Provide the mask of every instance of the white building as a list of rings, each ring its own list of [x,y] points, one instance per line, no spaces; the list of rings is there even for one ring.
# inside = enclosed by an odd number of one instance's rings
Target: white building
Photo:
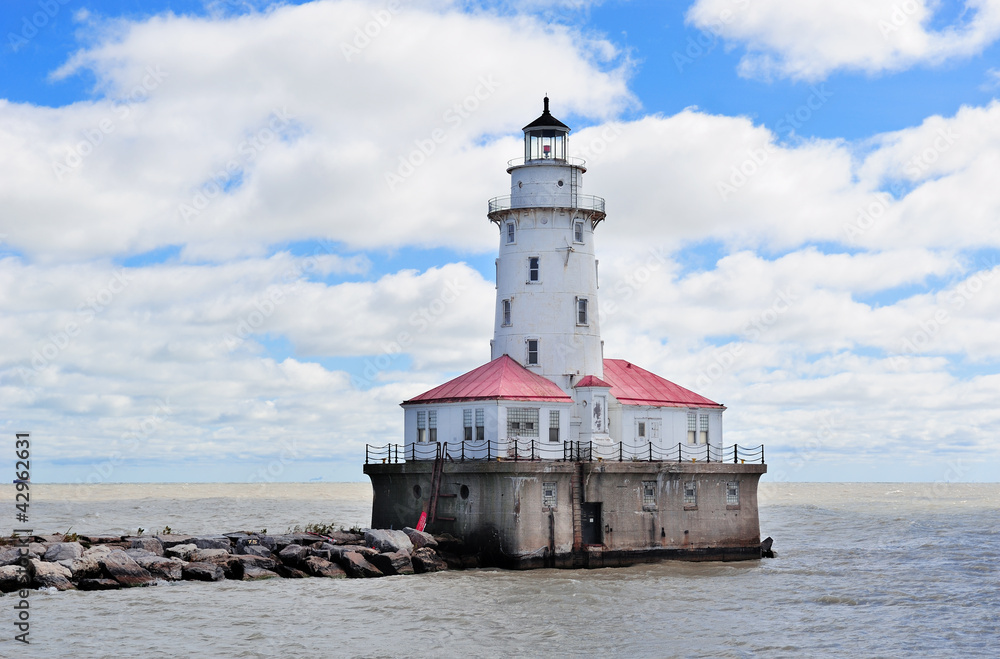
[[[719,460],[722,455],[722,414],[725,407],[624,360],[605,358],[598,319],[599,274],[595,246],[596,229],[606,217],[604,199],[581,194],[585,162],[568,156],[569,128],[550,114],[546,97],[542,115],[524,128],[525,157],[508,163],[512,194],[490,200],[488,218],[499,227],[496,311],[490,362],[403,403],[405,419],[405,459],[433,459],[444,442],[452,459],[485,457],[551,459],[597,457],[609,459],[646,458],[653,460]]]

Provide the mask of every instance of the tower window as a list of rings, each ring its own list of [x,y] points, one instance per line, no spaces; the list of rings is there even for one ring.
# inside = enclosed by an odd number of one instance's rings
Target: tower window
[[[502,326],[511,326],[511,302],[509,299],[505,299],[501,301]]]
[[[698,443],[703,444],[708,444],[709,424],[709,417],[707,414],[699,415],[699,434]]]
[[[473,428],[472,424],[473,420],[473,411],[470,407],[469,409],[463,409],[463,420],[464,436],[463,440],[466,442],[471,442],[473,438]]]
[[[480,442],[485,440],[484,413],[484,408],[476,408],[475,414],[476,441]]]
[[[528,258],[528,283],[538,283],[540,280],[540,257],[534,256]]]
[[[423,443],[427,441],[426,428],[426,411],[417,411],[417,442]]]
[[[588,325],[588,299],[579,297],[576,300],[576,308],[577,320],[576,318],[577,325],[583,326]]]
[[[515,226],[513,222],[510,222],[506,224],[507,230],[506,240],[507,244],[511,244],[515,242]]]
[[[556,410],[550,410],[549,421],[549,442],[558,442],[560,438],[559,437],[560,411]]]
[[[574,241],[580,243],[584,242],[583,235],[583,222],[574,222]]]
[[[539,365],[539,339],[526,339],[527,349],[527,360],[526,358],[527,365]]]
[[[437,411],[428,411],[428,421],[429,441],[433,443],[437,441]]]

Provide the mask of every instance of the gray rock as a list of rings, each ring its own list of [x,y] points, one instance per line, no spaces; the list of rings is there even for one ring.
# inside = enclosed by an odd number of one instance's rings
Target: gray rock
[[[8,565],[6,566],[0,566],[0,592],[7,593],[13,592],[23,588],[28,588],[30,584],[31,578],[26,569],[19,565]]]
[[[331,556],[330,560],[340,563],[344,555],[351,552],[358,553],[366,558],[380,554],[377,550],[362,546],[350,545],[333,546],[329,549],[323,551],[329,551]]]
[[[33,588],[46,588],[53,587],[61,591],[77,589],[70,581],[72,574],[70,570],[56,563],[45,562],[34,559],[31,561],[34,568],[34,575],[32,581]]]
[[[5,547],[0,550],[0,566],[14,565],[19,562],[22,554],[18,547]]]
[[[448,570],[448,564],[438,556],[435,551],[427,547],[416,549],[411,555],[411,558],[415,573],[426,573]]]
[[[119,589],[123,586],[113,579],[99,578],[86,578],[79,581],[76,587],[82,591],[115,590]]]
[[[285,565],[279,565],[275,568],[275,572],[280,576],[284,578],[307,578],[311,575],[301,570]]]
[[[266,546],[260,545],[246,545],[238,549],[238,554],[255,555],[261,557],[269,557],[273,554]]]
[[[271,557],[263,557],[250,554],[244,555],[235,555],[234,559],[239,561],[243,564],[245,568],[253,567],[257,567],[269,570],[273,570],[280,562]]]
[[[113,579],[122,585],[128,587],[149,585],[155,580],[150,573],[139,565],[121,549],[115,549],[100,557],[98,561],[105,575]]]
[[[338,565],[332,562],[316,556],[309,556],[303,561],[302,568],[312,576],[332,578],[344,578],[346,575],[345,571]]]
[[[155,555],[162,556],[164,555],[164,548],[161,542],[154,537],[137,537],[133,538],[128,538],[129,544],[129,548],[134,549],[144,549]]]
[[[86,552],[82,558],[73,561],[67,566],[71,572],[73,580],[88,579],[97,579],[102,577],[102,572],[99,561],[99,556],[104,554],[96,554],[87,555]]]
[[[220,581],[225,578],[224,571],[222,567],[213,563],[201,563],[195,562],[184,565],[182,569],[182,576],[184,580],[209,581]]]
[[[295,544],[289,544],[277,554],[283,564],[293,567],[297,567],[303,562],[305,558],[311,554],[310,548]]]
[[[223,569],[224,577],[227,579],[238,580],[242,579],[245,569],[244,565],[236,555],[228,554],[216,555],[207,558],[201,561],[193,561],[198,562],[214,564],[219,566]],[[219,551],[217,550],[200,550],[203,551]]]
[[[364,543],[364,535],[360,534],[342,531],[333,531],[323,536],[319,536],[316,538],[322,540],[327,543],[335,545],[359,545]]]
[[[370,529],[365,531],[364,538],[366,546],[376,549],[380,553],[384,553],[401,551],[412,552],[414,547],[407,534],[399,530],[390,530]]]
[[[98,558],[111,552],[115,548],[105,545],[99,545],[86,549],[83,554],[84,559],[93,557],[94,558]]]
[[[368,561],[360,552],[346,552],[341,556],[340,565],[348,575],[355,578],[367,578],[384,576],[382,572]]]
[[[142,557],[135,558],[137,564],[149,572],[154,578],[170,581],[177,581],[182,579],[182,569],[185,564],[185,562],[177,558],[169,558],[150,554]]]
[[[126,554],[135,559],[139,557],[155,556],[156,554],[148,550],[141,548],[131,548],[123,550],[127,553]]]
[[[79,535],[79,539],[92,545],[99,544],[117,543],[122,541],[122,536],[100,535]]]
[[[370,563],[376,567],[385,575],[409,575],[415,572],[409,553],[402,551],[397,552],[383,553],[373,556],[368,559]]]
[[[74,560],[82,557],[84,549],[79,542],[60,542],[50,545],[44,554],[44,561],[54,562],[64,560]]]
[[[234,544],[235,553],[242,554],[254,553],[260,555],[264,555],[259,553],[260,548],[265,548],[269,553],[274,551],[278,546],[273,536],[255,534],[250,536],[238,539]]]
[[[278,574],[270,570],[254,566],[245,566],[243,580],[249,581],[266,579],[279,577]]]
[[[434,548],[438,546],[438,542],[431,534],[408,527],[404,527],[403,531],[413,544],[414,548],[418,549],[424,547]]]
[[[230,553],[231,549],[231,543],[228,537],[222,536],[201,536],[192,538],[191,543],[195,544],[199,549],[223,549]]]
[[[173,545],[165,549],[165,555],[169,557],[175,557],[185,561],[188,561],[193,553],[198,550],[197,546],[191,543],[185,544]]]
[[[29,557],[41,559],[45,554],[48,548],[46,544],[35,542],[29,542]]]
[[[216,558],[223,557],[228,558],[231,554],[224,549],[214,548],[212,549],[199,549],[192,552],[186,560],[193,562],[209,562]]]
[[[191,544],[194,539],[193,536],[181,534],[161,534],[154,537],[159,541],[165,550],[178,545],[187,544]]]

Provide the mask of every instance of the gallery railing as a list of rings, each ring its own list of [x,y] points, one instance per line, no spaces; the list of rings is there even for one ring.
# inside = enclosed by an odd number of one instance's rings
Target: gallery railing
[[[401,461],[434,460],[440,458],[456,462],[489,460],[508,461],[622,461],[724,462],[738,464],[747,462],[764,464],[764,446],[746,447],[735,445],[724,447],[707,444],[682,444],[663,446],[650,442],[639,443],[580,441],[545,442],[534,439],[511,438],[506,440],[447,442],[412,443],[406,446],[390,444],[380,446],[366,445],[365,463],[397,463]]]

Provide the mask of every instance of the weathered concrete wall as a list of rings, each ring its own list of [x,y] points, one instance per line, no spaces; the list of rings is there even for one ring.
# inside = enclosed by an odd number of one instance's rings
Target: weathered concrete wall
[[[445,463],[440,493],[447,495],[439,500],[436,516],[456,519],[428,521],[428,530],[434,533],[449,533],[483,554],[484,563],[520,568],[549,566],[622,565],[663,558],[699,560],[759,558],[759,523],[757,503],[757,483],[767,466],[758,464],[647,462],[479,462]],[[401,528],[415,525],[431,493],[432,461],[364,465],[374,490],[372,527],[379,528]],[[600,547],[582,547],[579,535],[574,537],[574,514],[579,514],[581,501],[573,501],[573,477],[581,478],[582,501],[602,503],[599,522]],[[739,482],[739,504],[727,504],[726,490],[728,482]],[[543,505],[543,483],[555,483],[555,506]],[[643,505],[643,482],[655,483],[655,504]],[[695,483],[696,504],[684,503],[684,483]]]

